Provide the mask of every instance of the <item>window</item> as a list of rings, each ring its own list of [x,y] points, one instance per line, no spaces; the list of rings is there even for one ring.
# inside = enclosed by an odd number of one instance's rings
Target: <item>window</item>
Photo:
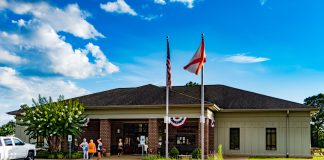
[[[266,128],[266,150],[276,150],[276,128]]]
[[[24,144],[25,143],[20,140],[16,138],[14,138],[14,140],[15,146],[24,145]]]
[[[176,144],[179,145],[194,145],[195,143],[195,135],[189,135],[183,136],[184,135],[180,136],[177,136],[176,139]]]
[[[240,148],[240,129],[238,128],[230,128],[230,150],[239,150]]]
[[[182,136],[178,136],[177,139],[177,141],[176,141],[178,145],[182,145],[186,144],[186,137]]]
[[[12,140],[9,138],[5,138],[4,141],[5,146],[12,146],[13,144],[12,145]]]

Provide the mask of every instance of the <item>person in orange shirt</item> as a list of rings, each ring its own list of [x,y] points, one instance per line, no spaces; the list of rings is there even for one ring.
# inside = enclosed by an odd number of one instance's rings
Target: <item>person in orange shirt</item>
[[[92,139],[91,139],[89,144],[88,145],[88,152],[90,156],[89,157],[91,160],[93,158],[94,154],[95,152],[96,154],[96,146]]]

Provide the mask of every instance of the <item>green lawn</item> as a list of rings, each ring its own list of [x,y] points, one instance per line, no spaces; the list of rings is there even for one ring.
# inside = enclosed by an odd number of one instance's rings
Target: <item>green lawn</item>
[[[302,158],[249,158],[249,160],[305,160]],[[324,157],[313,157],[313,159],[312,160],[324,160]],[[311,159],[304,159],[306,160],[310,160]]]

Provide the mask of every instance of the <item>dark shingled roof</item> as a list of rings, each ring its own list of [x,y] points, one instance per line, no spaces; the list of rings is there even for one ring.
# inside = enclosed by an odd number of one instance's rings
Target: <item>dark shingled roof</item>
[[[301,104],[276,98],[251,92],[223,85],[205,85],[205,103],[215,104],[219,107],[225,109],[279,109],[302,108],[308,108],[308,106]],[[119,88],[92,94],[79,97],[76,97],[87,106],[98,106],[121,105],[161,105],[165,104],[165,87],[161,87],[149,84],[149,85],[142,86],[134,88]],[[170,104],[200,104],[200,86],[173,86],[170,92]]]
[[[205,104],[214,104],[223,109],[288,109],[311,108],[311,107],[301,104],[285,100],[264,95],[243,90],[223,85],[205,85]],[[100,106],[101,107],[105,106],[126,105],[161,105],[165,104],[165,87],[161,87],[149,84],[143,86],[131,88],[119,88],[96,93],[74,98],[75,99],[79,99],[88,108]],[[170,92],[170,105],[183,104],[200,104],[200,86],[173,86]],[[18,109],[7,114],[15,115],[21,113]]]

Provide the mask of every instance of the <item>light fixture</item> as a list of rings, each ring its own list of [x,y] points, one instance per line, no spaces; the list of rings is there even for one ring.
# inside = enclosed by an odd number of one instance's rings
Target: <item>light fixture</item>
[[[120,129],[117,129],[117,133],[120,133]]]

